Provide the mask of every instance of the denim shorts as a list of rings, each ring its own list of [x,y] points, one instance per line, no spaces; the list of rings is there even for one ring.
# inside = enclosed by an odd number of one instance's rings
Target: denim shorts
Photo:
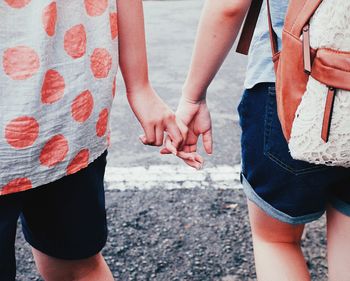
[[[16,268],[14,245],[18,218],[21,217],[22,225],[22,230],[27,241],[34,248],[52,257],[68,260],[75,260],[87,258],[95,255],[101,251],[107,241],[107,230],[104,189],[104,178],[107,150],[85,169],[56,181],[34,189],[0,197],[0,281],[15,281]]]
[[[291,224],[303,224],[318,219],[325,211],[329,204],[344,214],[350,217],[350,169],[309,164],[309,163],[292,159],[278,119],[276,103],[275,83],[260,83],[251,89],[245,90],[238,108],[242,133],[241,137],[242,169],[241,180],[247,197],[261,208],[269,215],[283,222]]]

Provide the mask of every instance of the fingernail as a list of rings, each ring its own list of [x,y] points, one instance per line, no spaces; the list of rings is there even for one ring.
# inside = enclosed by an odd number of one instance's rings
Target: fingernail
[[[197,170],[201,170],[202,169],[202,165],[197,165],[196,168]]]

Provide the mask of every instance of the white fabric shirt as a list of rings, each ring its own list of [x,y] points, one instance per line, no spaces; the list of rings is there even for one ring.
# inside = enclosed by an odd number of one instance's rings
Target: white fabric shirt
[[[271,45],[270,43],[268,25],[268,18],[266,0],[265,0],[263,4],[254,34],[249,52],[246,76],[244,86],[247,90],[259,83],[270,82],[275,82],[275,76],[272,59]],[[284,23],[285,15],[287,11],[289,0],[270,0],[270,8],[273,28],[277,35],[278,39],[278,47],[281,48],[282,42],[282,31]]]
[[[0,2],[0,176],[0,195],[17,192],[41,186],[84,168],[107,149],[109,141],[109,115],[115,91],[115,78],[118,65],[117,19],[116,0],[5,0]]]

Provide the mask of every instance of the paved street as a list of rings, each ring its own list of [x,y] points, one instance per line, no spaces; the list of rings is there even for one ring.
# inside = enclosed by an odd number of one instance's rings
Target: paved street
[[[241,281],[256,280],[252,251],[252,245],[244,195],[239,184],[239,165],[240,161],[239,144],[240,132],[236,110],[242,90],[246,58],[232,52],[208,92],[208,99],[213,119],[215,142],[214,155],[206,158],[206,164],[204,170],[198,172],[186,167],[177,159],[171,156],[160,156],[156,149],[141,145],[138,140],[141,129],[128,106],[125,96],[122,80],[118,77],[118,92],[111,117],[112,131],[112,145],[109,152],[106,176],[106,188],[107,208],[110,234],[104,254],[116,280],[154,281]],[[175,110],[190,59],[197,24],[203,2],[199,0],[187,1],[145,1],[145,13],[151,82],[162,96]],[[324,220],[308,226],[303,245],[314,280],[321,281],[326,280]],[[41,280],[36,273],[28,245],[23,242],[23,238],[19,227],[17,252],[18,268],[18,281]]]

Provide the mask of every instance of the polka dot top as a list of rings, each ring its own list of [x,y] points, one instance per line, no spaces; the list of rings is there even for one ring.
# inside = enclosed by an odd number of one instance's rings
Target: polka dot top
[[[0,195],[8,194],[26,190],[40,186],[81,170],[103,153],[107,149],[109,142],[109,115],[115,92],[115,80],[118,64],[118,38],[116,0],[1,0],[0,5],[0,169]]]

